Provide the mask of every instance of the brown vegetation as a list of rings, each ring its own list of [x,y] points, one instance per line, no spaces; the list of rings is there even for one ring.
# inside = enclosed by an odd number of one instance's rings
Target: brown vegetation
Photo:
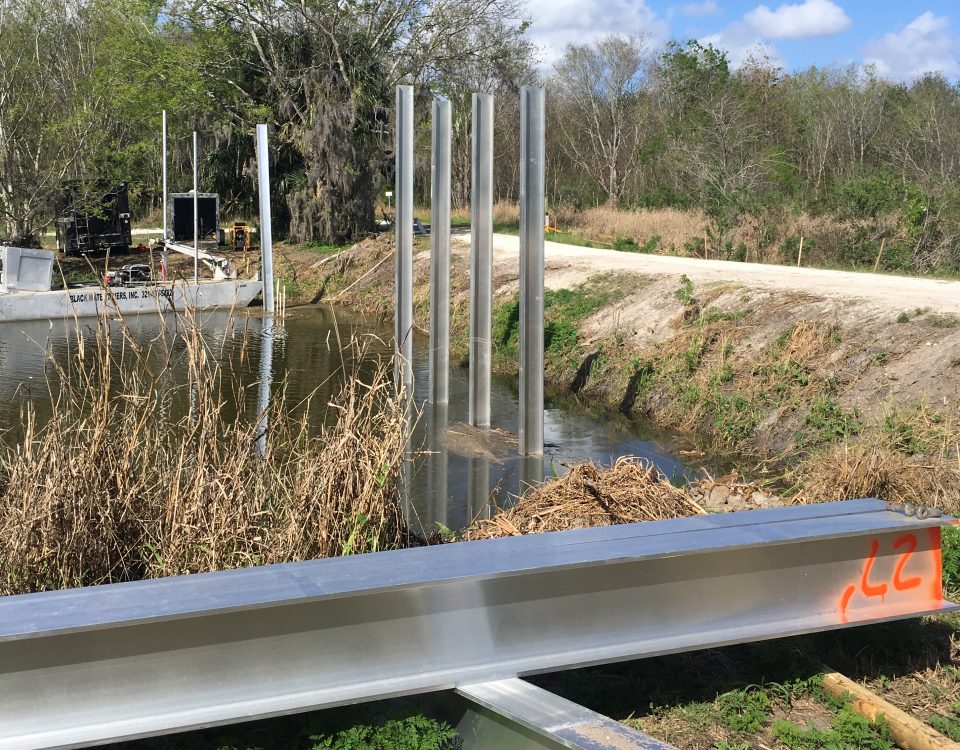
[[[79,336],[75,356],[51,385],[52,418],[41,426],[29,407],[24,414],[26,434],[19,444],[0,447],[0,593],[7,594],[189,573],[335,555],[393,546],[406,531],[395,498],[395,479],[404,446],[404,415],[394,395],[386,362],[366,382],[354,371],[330,406],[338,414],[319,435],[311,435],[306,418],[289,416],[280,392],[264,416],[243,408],[245,400],[216,362],[193,322],[185,321],[181,341],[170,347],[167,367],[175,356],[185,357],[190,376],[180,400],[191,403],[188,413],[176,414],[165,368],[152,372],[145,356],[136,367],[118,368],[109,348],[110,324],[101,320],[94,347],[88,348]],[[261,458],[255,449],[261,416],[267,417],[266,450]],[[134,339],[121,327],[126,344],[140,354]],[[228,417],[228,399],[236,402],[236,417]]]
[[[650,463],[631,457],[621,457],[611,468],[601,469],[590,463],[576,465],[564,476],[528,490],[514,506],[487,519],[477,520],[464,531],[464,539],[471,540],[666,519],[701,514],[707,512],[692,500],[685,491],[674,486]]]

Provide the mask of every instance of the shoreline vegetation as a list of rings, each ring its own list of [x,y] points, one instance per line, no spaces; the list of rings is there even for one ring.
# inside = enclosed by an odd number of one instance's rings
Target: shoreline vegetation
[[[121,321],[98,320],[92,342],[78,332],[72,355],[62,366],[52,359],[47,393],[52,416],[41,424],[29,403],[23,407],[21,439],[0,444],[0,594],[13,594],[291,561],[397,547],[408,543],[406,526],[394,495],[405,442],[404,415],[394,395],[391,362],[381,362],[372,370],[346,369],[343,386],[329,407],[339,413],[317,434],[311,434],[304,408],[294,417],[281,386],[264,415],[249,407],[243,387],[232,379],[229,362],[221,366],[189,316],[175,320],[176,331],[145,346],[162,347],[159,367]],[[183,387],[170,389],[167,372],[177,359],[190,375]],[[358,363],[366,356],[362,342],[344,343],[355,350],[344,360]],[[267,421],[266,452],[259,456],[256,447],[262,417]],[[122,366],[115,350],[117,339],[136,366]],[[250,357],[245,338],[234,357]]]

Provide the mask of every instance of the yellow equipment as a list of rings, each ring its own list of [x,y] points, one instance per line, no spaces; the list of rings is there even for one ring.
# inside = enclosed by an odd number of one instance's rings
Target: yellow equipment
[[[227,230],[227,244],[234,250],[240,250],[245,251],[250,249],[250,242],[251,226],[241,222],[235,222],[232,227]]]

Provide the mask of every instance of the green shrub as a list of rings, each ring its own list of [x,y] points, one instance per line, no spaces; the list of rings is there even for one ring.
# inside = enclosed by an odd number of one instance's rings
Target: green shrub
[[[613,244],[613,248],[618,251],[627,252],[640,252],[641,250],[640,246],[636,243],[634,239],[626,237],[621,237],[616,239]]]

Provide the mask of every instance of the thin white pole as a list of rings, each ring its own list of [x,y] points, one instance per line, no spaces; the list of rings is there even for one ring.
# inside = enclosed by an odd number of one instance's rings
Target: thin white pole
[[[272,314],[275,310],[273,268],[270,187],[268,140],[267,124],[257,124],[257,151],[261,247],[263,296],[265,313]]]
[[[168,192],[167,173],[167,112],[163,109],[162,116],[162,155],[163,159],[162,166],[162,200],[163,222],[163,239],[166,240],[168,236],[167,193]]]
[[[397,86],[396,95],[396,256],[396,305],[395,324],[396,356],[395,373],[398,384],[406,390],[409,398],[413,384],[413,301],[412,262],[413,250],[413,192],[414,148],[413,87],[408,85]]]
[[[193,131],[193,208],[194,230],[194,283],[198,286],[199,278],[199,228],[198,205],[198,136],[197,131]]]

